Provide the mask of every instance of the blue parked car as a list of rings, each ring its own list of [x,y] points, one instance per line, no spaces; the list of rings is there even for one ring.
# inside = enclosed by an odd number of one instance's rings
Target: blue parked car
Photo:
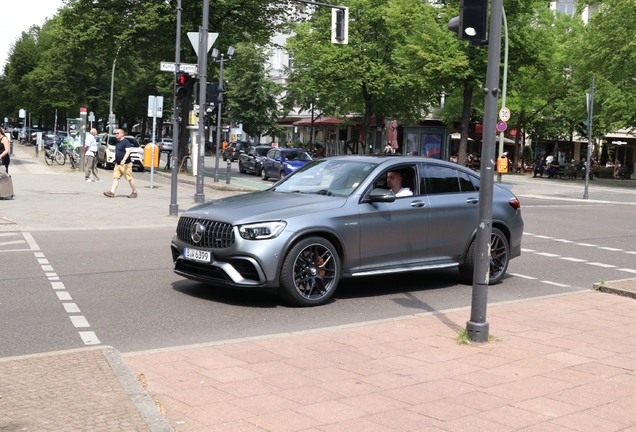
[[[261,179],[266,180],[269,178],[274,178],[281,179],[295,171],[313,160],[312,158],[305,150],[292,148],[271,148],[262,162]]]

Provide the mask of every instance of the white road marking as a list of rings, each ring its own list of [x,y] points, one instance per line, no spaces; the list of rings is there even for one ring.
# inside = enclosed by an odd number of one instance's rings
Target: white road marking
[[[625,251],[625,253],[630,254],[632,254],[636,255],[636,251]]]
[[[16,244],[20,244],[27,243],[23,240],[16,240],[14,241],[0,242],[0,246]]]
[[[625,272],[633,273],[636,274],[636,270],[634,269],[622,268],[621,268],[617,269],[617,270]]]
[[[570,257],[559,257],[559,259],[575,262],[586,262],[587,260]]]
[[[553,238],[549,236],[540,235],[536,235],[534,236],[538,238],[549,239],[553,239]]]
[[[53,271],[54,270],[52,266],[50,265],[43,265],[41,266],[43,271],[45,272],[49,271]]]
[[[556,282],[548,281],[543,280],[542,283],[544,283],[560,287],[569,287],[569,285],[557,283]]]
[[[19,233],[17,232],[11,232],[9,233],[0,233],[0,237],[6,237],[19,235]]]
[[[531,253],[536,252],[536,250],[521,248],[522,253],[523,252],[527,252]]]
[[[516,273],[509,273],[510,275],[523,278],[525,279],[536,280],[537,278],[535,277],[524,275]]]
[[[31,250],[35,250],[39,251],[40,249],[39,247],[30,233],[26,232],[24,232],[23,235],[25,239],[30,246]]]
[[[70,318],[73,324],[76,328],[79,328],[90,327],[90,326],[88,322],[84,316],[71,316],[68,318]]]
[[[39,258],[38,261],[39,264],[49,264],[49,261],[45,258]]]
[[[61,282],[52,282],[51,284],[53,289],[65,289],[65,287],[63,283]]]
[[[564,243],[574,243],[574,241],[562,239],[553,239],[556,241]]]
[[[45,257],[44,253],[40,252],[35,252],[34,254],[36,258],[43,258]]]
[[[608,247],[599,247],[599,249],[611,251],[623,251],[623,249]]]
[[[79,334],[86,346],[87,345],[96,345],[101,343],[99,340],[96,336],[94,332],[90,331],[91,332],[79,332]]]
[[[618,266],[603,263],[593,262],[588,262],[585,264],[597,266],[605,268],[615,268]]]
[[[543,252],[537,252],[536,255],[540,255],[548,257],[558,257],[561,255],[551,253]]]
[[[67,313],[80,313],[80,310],[78,306],[74,303],[63,303],[64,308]]]
[[[69,293],[65,291],[60,291],[56,292],[57,295],[59,300],[65,301],[70,300],[68,301],[72,300],[72,299]]]
[[[591,244],[587,243],[575,243],[576,245],[590,247],[598,247],[598,245]]]

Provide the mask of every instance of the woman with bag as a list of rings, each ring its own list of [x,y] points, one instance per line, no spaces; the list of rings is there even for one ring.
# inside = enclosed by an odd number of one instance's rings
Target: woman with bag
[[[10,141],[8,137],[5,133],[2,127],[0,127],[0,157],[1,163],[5,168],[7,175],[8,173],[8,167],[10,163],[10,158],[9,154],[10,148]]]

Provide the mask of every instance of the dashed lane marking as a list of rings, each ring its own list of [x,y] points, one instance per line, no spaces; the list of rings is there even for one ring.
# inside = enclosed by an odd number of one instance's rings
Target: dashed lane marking
[[[41,252],[39,247],[30,233],[24,232],[22,234],[25,240],[21,243],[27,242],[30,248],[29,251],[34,251],[34,255],[42,269],[45,275],[51,283],[51,287],[62,304],[72,323],[75,328],[90,328],[90,324],[84,315],[74,315],[81,313],[80,309],[76,303],[72,302],[72,296],[66,289],[65,284],[62,282],[43,252]],[[78,331],[79,335],[85,345],[96,345],[101,344],[94,331]],[[8,236],[0,234],[2,238]]]

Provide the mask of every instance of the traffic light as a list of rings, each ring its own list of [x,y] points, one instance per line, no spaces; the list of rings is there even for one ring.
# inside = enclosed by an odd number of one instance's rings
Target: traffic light
[[[332,8],[332,37],[331,42],[337,44],[348,44],[348,30],[349,12],[349,8],[339,9],[341,8]]]
[[[583,137],[588,137],[589,131],[589,121],[579,122],[579,131]]]
[[[178,99],[184,99],[188,97],[190,92],[189,83],[191,79],[190,74],[180,72],[176,74],[175,85],[175,97]]]
[[[448,22],[448,29],[458,33],[458,39],[469,41],[471,46],[476,46],[487,45],[488,41],[487,25],[488,11],[488,0],[460,0],[460,15],[453,18]]]
[[[223,93],[224,89],[219,87],[218,83],[208,83],[207,96],[207,101],[216,105],[219,102],[223,102]]]

